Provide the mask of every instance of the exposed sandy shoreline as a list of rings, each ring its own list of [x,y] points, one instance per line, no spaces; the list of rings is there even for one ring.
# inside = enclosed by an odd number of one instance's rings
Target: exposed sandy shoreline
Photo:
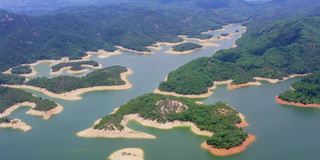
[[[84,59],[89,59],[94,55],[98,55],[98,58],[105,59],[103,58],[107,58],[113,56],[121,55],[122,53],[121,54],[120,50],[116,50],[112,52],[106,51],[101,49],[96,52],[92,51],[87,51],[87,53],[86,51],[87,55],[81,58]]]
[[[12,106],[7,109],[2,113],[0,114],[0,118],[2,118],[8,116],[14,111],[21,107],[30,107],[32,108],[25,113],[27,114],[37,116],[39,116],[46,120],[47,120],[53,115],[58,114],[62,112],[63,108],[62,106],[58,104],[58,106],[48,111],[39,111],[32,109],[36,107],[36,104],[32,102],[22,102],[24,103],[19,103]]]
[[[28,78],[36,76],[37,74],[36,70],[35,70],[34,66],[31,66],[30,64],[30,70],[31,68],[32,72],[27,74],[17,74],[20,76]],[[12,71],[11,73],[12,68],[15,68],[13,67],[9,69],[8,70],[3,72],[3,74],[12,74]],[[24,65],[18,65],[21,66],[29,66],[26,64],[22,64]]]
[[[251,145],[256,139],[254,135],[249,134],[246,140],[240,145],[239,146],[228,149],[221,149],[215,148],[209,145],[205,142],[201,144],[201,146],[203,149],[207,150],[214,155],[219,156],[228,156],[240,153],[244,151],[245,151],[245,149]]]
[[[78,89],[65,93],[58,94],[51,92],[46,89],[33,86],[25,85],[1,85],[4,86],[14,88],[24,89],[28,89],[40,92],[48,96],[55,98],[67,100],[79,100],[83,97],[80,96],[85,93],[96,91],[111,90],[123,90],[132,88],[132,85],[127,78],[127,77],[133,73],[133,71],[132,70],[128,68],[128,71],[120,74],[121,78],[125,83],[124,85],[112,86],[95,86],[87,88],[82,88]]]
[[[213,133],[208,131],[201,131],[197,126],[190,122],[186,122],[176,121],[165,123],[160,123],[156,121],[148,120],[144,119],[139,116],[139,114],[132,114],[128,115],[125,115],[121,123],[124,127],[123,131],[117,130],[118,131],[97,130],[92,128],[92,127],[83,131],[77,133],[77,136],[84,137],[89,137],[93,138],[94,137],[115,138],[129,138],[148,139],[152,139],[157,138],[154,136],[146,133],[133,130],[127,127],[128,122],[131,121],[135,121],[139,123],[144,126],[160,129],[171,129],[177,127],[190,127],[191,131],[196,135],[205,136],[209,137],[213,135]],[[98,122],[94,123],[97,124]]]
[[[18,129],[24,132],[26,132],[30,130],[31,130],[32,127],[28,125],[24,122],[19,119],[14,119],[9,123],[0,123],[0,128],[7,128]]]
[[[320,108],[320,104],[307,104],[292,102],[287,101],[283,100],[278,96],[275,97],[277,103],[282,105],[286,105],[298,107],[307,108]]]
[[[114,152],[107,158],[110,160],[144,160],[144,151],[140,148],[123,148],[125,149],[121,149]]]
[[[91,71],[88,69],[100,69],[104,67],[100,64],[98,65],[100,66],[95,67],[95,66],[83,64],[84,65],[80,65],[85,68],[80,70],[75,71],[71,70],[72,68],[72,66],[68,66],[64,67],[57,71],[53,72],[51,68],[50,73],[50,75],[53,76],[61,75],[63,72],[67,71],[67,73],[72,74],[81,74]],[[68,61],[71,62],[73,61]]]
[[[244,115],[242,113],[238,113],[239,116],[241,120],[241,122],[235,125],[239,128],[245,128],[249,126],[249,124],[246,120]]]
[[[157,89],[155,89],[153,93],[165,95],[169,95],[178,97],[195,98],[206,98],[212,95],[214,90],[219,86],[222,85],[227,85],[227,87],[229,90],[233,90],[245,87],[254,86],[258,86],[262,85],[261,81],[266,81],[270,83],[277,83],[285,81],[292,78],[301,77],[306,76],[311,74],[293,74],[286,77],[283,77],[282,80],[278,79],[273,79],[258,77],[254,77],[255,82],[250,82],[239,84],[232,84],[233,80],[219,81],[215,81],[213,82],[213,86],[209,88],[208,89],[207,93],[205,93],[197,95],[186,95],[180,94],[173,92],[160,91],[157,87]],[[167,79],[163,80],[166,81],[167,81]]]
[[[42,119],[47,120],[52,116],[60,113],[63,111],[63,107],[60,105],[58,105],[58,106],[48,111],[40,111],[34,110],[32,109],[26,112],[26,113],[30,115],[42,117]]]
[[[120,50],[130,52],[139,54],[148,55],[153,54],[153,53],[149,51],[150,52],[146,51],[138,51],[126,48],[125,48],[121,46],[116,46],[116,48],[118,48]]]
[[[198,51],[202,49],[202,46],[201,48],[191,49],[193,50],[179,51],[174,51],[172,48],[165,52],[168,54],[179,55],[181,55],[192,54],[193,52]]]

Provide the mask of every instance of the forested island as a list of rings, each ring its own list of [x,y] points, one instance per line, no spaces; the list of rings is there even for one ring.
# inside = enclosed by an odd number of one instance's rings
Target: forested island
[[[297,82],[293,84],[292,85],[291,89],[280,94],[277,98],[277,102],[281,104],[296,106],[305,107],[320,107],[320,73],[318,72],[304,78],[300,81]]]
[[[91,68],[95,68],[99,67],[99,63],[96,63],[98,62],[91,60],[87,60],[89,61],[84,61],[70,62],[66,62],[57,64],[51,67],[52,71],[53,72],[57,72],[63,69],[63,68],[70,67],[70,70],[73,71],[79,71],[89,67]]]
[[[173,48],[172,50],[174,51],[181,52],[193,50],[197,49],[202,48],[202,46],[198,44],[190,42],[185,42],[187,43],[183,43],[172,47]]]
[[[320,16],[311,16],[309,17],[295,18],[287,20],[276,21],[269,25],[256,27],[261,24],[259,20],[251,22],[248,26],[248,32],[243,35],[237,42],[238,47],[219,51],[211,57],[200,58],[189,63],[172,72],[168,75],[168,79],[160,84],[159,91],[172,92],[184,95],[201,94],[208,92],[208,88],[213,86],[213,81],[220,81],[233,80],[232,85],[242,85],[247,83],[251,83],[257,85],[256,79],[273,80],[278,79],[280,80],[294,74],[303,74],[312,73],[320,69],[320,56],[318,56],[320,48],[320,30],[318,26],[320,25]]]
[[[23,74],[28,74],[32,73],[32,70],[30,66],[26,65],[21,65],[23,66],[14,67],[10,70],[11,72],[11,74],[18,74],[16,75]]]
[[[220,102],[213,105],[205,105],[197,104],[195,100],[186,98],[180,98],[172,96],[166,96],[152,93],[140,96],[128,102],[127,104],[123,105],[113,113],[104,117],[94,125],[92,129],[78,133],[78,136],[92,136],[92,132],[105,132],[105,134],[99,134],[108,137],[112,137],[115,131],[120,133],[115,136],[119,136],[127,131],[126,122],[122,122],[129,117],[135,117],[131,120],[137,120],[145,125],[161,128],[161,125],[184,126],[188,123],[195,125],[194,127],[198,129],[198,131],[193,131],[201,135],[201,132],[208,132],[212,134],[203,134],[210,137],[206,142],[209,145],[217,149],[229,149],[241,146],[248,138],[248,134],[243,129],[236,126],[238,124],[242,122],[238,112],[228,105]],[[126,136],[130,137],[131,131]]]

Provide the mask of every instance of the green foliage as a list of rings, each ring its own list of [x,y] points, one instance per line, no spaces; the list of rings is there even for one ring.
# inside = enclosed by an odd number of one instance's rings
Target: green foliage
[[[318,72],[304,78],[300,81],[293,84],[292,87],[295,90],[291,90],[281,93],[279,96],[280,98],[286,101],[294,102],[298,103],[309,104],[320,104],[320,73]]]
[[[190,42],[185,42],[187,43],[178,44],[180,45],[173,46],[173,51],[178,51],[180,52],[192,50],[200,48],[202,48],[202,46],[198,44]]]
[[[124,127],[120,123],[125,115],[138,113],[142,118],[149,120],[154,120],[160,123],[164,123],[176,120],[192,122],[200,129],[210,131],[215,135],[208,140],[208,144],[209,144],[218,148],[229,148],[240,145],[246,138],[247,134],[243,130],[236,127],[235,125],[241,121],[236,111],[226,104],[220,102],[214,105],[200,105],[195,103],[195,100],[186,98],[181,98],[156,94],[147,94],[138,97],[130,101],[118,109],[115,114],[108,115],[103,118],[100,123],[94,126],[95,129],[114,130],[119,129],[120,131]]]
[[[320,70],[320,44],[320,30],[318,26],[320,25],[320,17],[316,17],[300,18],[273,22],[272,24],[266,26],[254,25],[260,21],[252,22],[249,26],[249,31],[242,36],[237,42],[238,47],[218,52],[210,58],[200,58],[189,63],[170,73],[167,81],[161,83],[159,89],[163,91],[175,92],[181,94],[199,94],[207,92],[207,88],[211,86],[213,81],[226,80],[232,79],[235,84],[243,83],[247,82],[254,81],[253,77],[277,78],[280,79],[291,74],[298,74],[311,73]],[[258,26],[258,28],[252,28]]]
[[[86,68],[81,65],[89,65],[94,67],[98,67],[99,65],[100,64],[92,60],[89,60],[87,61],[72,62],[60,63],[53,66],[52,67],[52,71],[55,72],[56,72],[65,67],[69,67],[70,66],[72,71],[78,71],[83,69]]]
[[[25,80],[25,78],[20,76],[8,74],[4,74],[0,73],[0,84],[23,84]]]
[[[11,121],[12,120],[6,117],[0,117],[0,124],[3,123],[10,123]]]
[[[65,93],[74,90],[82,88],[92,87],[95,86],[105,86],[122,85],[126,83],[121,79],[121,78],[120,74],[127,71],[128,70],[124,67],[120,66],[111,66],[113,67],[109,67],[102,69],[96,70],[82,77],[62,76],[57,77],[50,79],[45,77],[32,79],[29,81],[25,83],[25,84],[42,88],[44,88],[54,93]]]
[[[34,102],[36,105],[37,106],[33,109],[40,111],[47,111],[52,109],[56,107],[58,105],[57,104],[49,100],[38,97],[33,96],[31,93],[27,92],[24,91],[20,89],[16,89],[4,87],[0,87],[0,113],[2,113],[7,109],[12,106],[18,103],[27,102]]]
[[[31,66],[25,65],[21,66],[20,66],[12,68],[11,71],[12,74],[27,74],[32,73],[32,69],[29,67]]]

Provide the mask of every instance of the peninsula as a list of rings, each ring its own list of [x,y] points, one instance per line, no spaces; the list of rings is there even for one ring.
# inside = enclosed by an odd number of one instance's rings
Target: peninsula
[[[80,77],[64,76],[59,76],[51,79],[44,77],[32,79],[28,81],[24,81],[21,77],[17,77],[12,75],[6,75],[7,77],[3,78],[2,86],[14,88],[27,89],[38,91],[51,97],[68,100],[77,100],[81,99],[81,95],[88,92],[106,90],[122,90],[131,88],[132,84],[127,80],[127,76],[133,73],[132,70],[121,66],[113,66],[93,71],[84,76]],[[0,83],[1,81],[1,74],[0,76]]]
[[[49,119],[52,115],[60,113],[62,111],[62,107],[54,102],[50,100],[41,98],[40,97],[36,97],[30,93],[22,90],[21,89],[17,89],[5,87],[0,86],[0,117],[4,117],[8,116],[15,110],[21,107],[26,106],[33,108],[31,110],[26,113],[30,114],[43,117],[43,119]]]
[[[320,108],[320,73],[318,72],[304,78],[300,81],[297,82],[292,85],[291,89],[282,93],[278,96],[276,98],[277,103],[284,105],[295,106],[299,107],[312,108]]]
[[[320,35],[315,33],[320,33],[318,26],[320,25],[320,16],[309,16],[311,17],[298,18],[273,22],[269,25],[260,27],[253,29],[260,21],[254,21],[248,25],[248,30],[237,42],[238,47],[219,51],[211,57],[207,57],[196,59],[172,72],[168,76],[167,81],[162,82],[159,87],[158,91],[175,93],[181,95],[202,95],[208,93],[208,88],[214,87],[215,82],[233,80],[229,88],[232,89],[254,85],[260,85],[260,81],[277,82],[297,76],[303,76],[320,70],[320,59],[318,55],[319,46],[314,44],[320,44]],[[283,35],[289,35],[295,38],[289,38]],[[314,38],[310,37],[311,34]]]

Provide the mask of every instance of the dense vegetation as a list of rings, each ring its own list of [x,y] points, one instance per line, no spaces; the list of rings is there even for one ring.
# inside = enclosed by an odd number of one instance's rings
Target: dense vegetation
[[[97,62],[92,60],[90,60],[86,61],[72,62],[60,63],[53,66],[52,67],[52,72],[56,72],[65,67],[69,67],[70,66],[72,71],[78,71],[83,69],[87,67],[83,67],[82,65],[89,65],[93,67],[97,67],[99,66],[99,62],[98,64]]]
[[[2,113],[8,108],[18,103],[27,102],[32,102],[36,103],[36,107],[32,109],[42,111],[47,111],[52,109],[56,107],[57,105],[56,103],[47,99],[41,99],[43,98],[33,96],[31,93],[27,92],[24,91],[20,89],[16,89],[4,87],[0,87],[0,113]]]
[[[190,42],[185,42],[187,43],[178,44],[180,45],[173,46],[173,51],[177,51],[180,52],[192,50],[200,48],[202,48],[202,46],[198,44]]]
[[[259,21],[255,21],[249,24],[248,32],[243,35],[237,42],[238,47],[236,48],[220,51],[211,57],[200,58],[189,63],[170,73],[167,81],[160,84],[160,90],[165,91],[171,91],[182,94],[199,94],[207,92],[207,88],[211,86],[213,81],[226,80],[232,79],[235,84],[243,83],[247,82],[254,81],[254,77],[276,78],[280,79],[291,74],[301,74],[314,72],[320,69],[320,27],[320,16],[315,16],[306,18],[297,18],[288,20],[276,21],[269,25],[256,27],[256,23],[260,23]]]
[[[320,73],[318,72],[316,73],[311,75],[305,78],[304,78],[300,81],[293,84],[292,87],[295,90],[289,90],[280,94],[279,97],[284,100],[286,101],[299,103],[308,104],[320,104]]]
[[[10,123],[11,121],[12,120],[6,117],[0,117],[0,123]]]
[[[84,56],[86,51],[93,51],[101,49],[109,51],[114,51],[116,45],[135,50],[142,51],[149,51],[145,47],[160,41],[163,42],[178,42],[182,40],[176,35],[186,34],[191,37],[199,34],[203,31],[219,28],[225,23],[222,19],[236,19],[223,14],[218,19],[213,16],[208,16],[206,12],[198,11],[190,12],[183,9],[151,9],[147,7],[141,7],[121,5],[121,6],[110,5],[108,6],[100,6],[80,7],[64,9],[52,14],[33,17],[0,11],[0,57],[2,60],[0,63],[0,70],[4,70],[21,64],[28,63],[43,59],[59,59],[66,56],[72,59],[76,59]],[[246,19],[243,16],[239,21]]]
[[[116,129],[120,130],[124,127],[120,123],[125,115],[137,113],[145,119],[151,120],[155,120],[161,123],[169,122],[176,120],[193,122],[199,129],[214,132],[214,136],[210,137],[207,141],[208,144],[218,148],[229,148],[240,145],[246,138],[247,134],[241,129],[234,126],[241,121],[236,111],[229,106],[223,103],[218,103],[214,105],[202,105],[196,104],[194,100],[186,98],[181,98],[156,94],[146,94],[132,100],[118,109],[115,114],[108,115],[103,118],[100,123],[94,126],[95,129],[116,130]]]
[[[120,74],[127,71],[127,68],[120,66],[111,66],[113,67],[108,67],[103,69],[99,69],[92,72],[82,77],[62,76],[57,77],[50,79],[46,77],[36,78],[29,81],[24,84],[34,86],[44,88],[54,93],[63,93],[82,88],[84,88],[96,86],[105,86],[122,85],[126,83],[121,79],[121,78]]]
[[[12,68],[11,71],[12,74],[27,74],[32,73],[32,69],[29,67],[31,66],[25,65],[21,66],[20,66]]]
[[[16,85],[23,84],[25,82],[25,78],[17,75],[5,74],[0,73],[0,84],[9,84],[7,85],[18,84]]]

